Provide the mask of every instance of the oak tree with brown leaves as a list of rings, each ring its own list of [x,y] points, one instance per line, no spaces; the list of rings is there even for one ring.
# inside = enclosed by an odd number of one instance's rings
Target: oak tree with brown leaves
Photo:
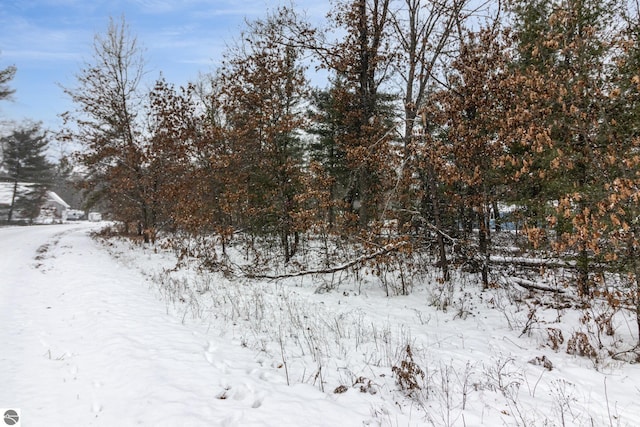
[[[505,41],[499,32],[492,29],[484,29],[478,32],[469,32],[461,44],[459,55],[452,63],[452,68],[447,77],[449,86],[431,96],[430,104],[423,113],[430,117],[437,126],[437,133],[429,137],[427,142],[437,154],[432,158],[441,180],[449,186],[447,197],[461,207],[463,221],[469,221],[478,231],[478,267],[484,287],[489,286],[490,246],[490,218],[491,210],[503,192],[504,178],[499,169],[499,160],[506,150],[498,134],[504,111],[501,88],[507,61]]]
[[[266,19],[253,21],[237,47],[227,53],[220,75],[221,108],[224,114],[225,137],[227,146],[224,162],[232,167],[233,175],[224,177],[226,181],[225,188],[226,211],[234,217],[234,226],[255,236],[278,235],[284,260],[288,261],[296,251],[301,231],[296,221],[296,214],[300,209],[297,195],[301,192],[302,156],[300,141],[300,132],[305,126],[305,115],[301,105],[307,93],[307,84],[300,58],[300,49],[287,43],[291,36],[287,34],[288,22],[293,19],[289,9],[281,9]]]
[[[144,229],[152,226],[153,216],[144,177],[145,169],[143,148],[144,140],[140,115],[143,96],[139,88],[144,72],[144,61],[141,49],[123,17],[120,21],[110,20],[106,33],[94,36],[93,57],[76,76],[76,86],[63,88],[77,108],[62,115],[65,123],[62,137],[82,146],[77,159],[86,169],[86,187],[90,194],[87,201],[89,205],[102,201],[108,205],[113,218],[127,223],[139,223]]]

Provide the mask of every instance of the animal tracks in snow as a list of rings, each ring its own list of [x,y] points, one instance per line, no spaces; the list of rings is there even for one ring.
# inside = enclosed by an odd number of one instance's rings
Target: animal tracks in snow
[[[241,383],[233,387],[228,385],[222,388],[222,391],[217,394],[216,398],[220,400],[231,400],[244,402],[246,406],[255,409],[260,408],[264,400],[265,392],[263,391],[258,392],[250,387],[249,385]]]
[[[220,391],[214,396],[219,400],[228,400],[242,403],[249,408],[256,409],[262,406],[268,388],[275,383],[282,384],[280,376],[274,373],[267,373],[267,370],[263,368],[233,368],[233,362],[219,359],[219,357],[216,353],[217,347],[210,341],[206,347],[204,354],[205,358],[209,364],[221,374],[222,378],[220,382]],[[226,420],[232,423],[227,425],[233,425],[232,420]]]

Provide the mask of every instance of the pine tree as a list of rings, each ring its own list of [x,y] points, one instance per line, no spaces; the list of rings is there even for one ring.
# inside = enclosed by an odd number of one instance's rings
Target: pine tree
[[[638,119],[640,112],[640,20],[640,10],[626,9],[622,14],[624,25],[617,36],[616,45],[616,54],[613,59],[615,66],[611,76],[612,87],[609,94],[608,122],[604,123],[611,137],[607,153],[607,178],[603,184],[604,196],[598,205],[598,212],[605,218],[601,232],[606,245],[602,245],[602,257],[610,271],[618,273],[622,286],[607,289],[603,292],[609,302],[616,307],[622,304],[632,307],[635,313],[638,336],[637,346],[640,346],[640,264],[639,260],[640,236],[640,201],[637,190],[640,186],[640,130]]]
[[[19,212],[31,221],[37,217],[41,206],[46,196],[46,190],[53,177],[53,166],[46,158],[46,151],[49,141],[46,133],[38,122],[33,124],[25,124],[1,140],[5,146],[3,163],[12,186],[12,198],[7,217],[7,221],[11,222],[14,218],[15,212]]]
[[[552,79],[550,75],[555,59],[555,51],[545,38],[551,31],[549,20],[553,7],[553,0],[539,0],[531,1],[509,0],[507,4],[511,19],[511,29],[516,53],[510,65],[512,73],[508,84],[513,96],[508,111],[509,123],[502,133],[502,137],[508,146],[508,154],[505,158],[507,173],[514,176],[515,184],[511,187],[507,202],[517,205],[516,220],[522,223],[525,230],[532,230],[531,238],[540,235],[534,231],[547,228],[546,219],[552,213],[549,201],[558,199],[556,179],[548,176],[553,155],[550,145],[550,120],[549,108],[558,92],[561,82]]]
[[[306,146],[306,150],[311,160],[318,165],[317,172],[321,181],[328,182],[330,186],[326,187],[330,201],[326,217],[327,224],[330,229],[335,229],[338,211],[344,208],[342,199],[349,185],[349,170],[347,162],[347,155],[344,149],[338,142],[344,130],[344,110],[338,108],[336,94],[340,92],[339,82],[337,80],[331,88],[324,90],[317,90],[312,93],[308,112],[311,124],[308,132],[314,136]]]
[[[390,28],[390,0],[355,0],[337,5],[332,17],[333,24],[347,35],[332,48],[332,53],[324,56],[323,66],[332,72],[334,79],[332,83],[332,105],[338,112],[340,131],[335,141],[340,151],[344,153],[349,175],[342,199],[348,204],[350,212],[358,221],[354,224],[366,231],[373,220],[381,220],[381,214],[387,211],[388,188],[396,181],[397,156],[394,145],[396,125],[394,121],[393,96],[382,89],[384,83],[388,81],[395,56],[391,49]]]
[[[521,165],[520,175],[521,197],[536,201],[540,207],[538,212],[530,212],[533,222],[541,223],[541,216],[547,216],[554,234],[553,248],[561,254],[575,253],[578,289],[583,296],[591,293],[594,278],[592,268],[593,260],[601,255],[600,240],[604,217],[595,209],[604,196],[602,189],[610,166],[606,161],[613,147],[609,113],[611,86],[610,79],[611,57],[613,50],[614,25],[619,1],[564,0],[556,2],[512,2],[517,14],[515,35],[518,42],[519,61],[514,64],[519,68],[521,81],[530,91],[526,94],[522,90],[517,93],[526,98],[516,103],[528,108],[510,116],[517,121],[528,115],[536,127],[530,127],[525,134],[538,141],[528,146],[511,145],[511,160]],[[543,208],[555,204],[552,210]],[[542,235],[533,227],[536,236]]]
[[[72,207],[82,207],[84,198],[82,191],[82,175],[75,170],[75,166],[69,156],[63,155],[54,164],[54,169],[53,180],[50,189],[58,195]]]
[[[8,84],[14,77],[16,72],[16,66],[9,66],[5,68],[0,70],[0,100],[10,99],[15,90],[11,88]]]

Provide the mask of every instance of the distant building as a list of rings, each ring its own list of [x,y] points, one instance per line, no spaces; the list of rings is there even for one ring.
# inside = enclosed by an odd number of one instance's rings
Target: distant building
[[[66,202],[53,191],[46,190],[46,194],[42,203],[39,214],[33,221],[36,223],[52,223],[63,222],[67,220],[67,214],[70,207]],[[11,207],[15,184],[11,182],[0,182],[0,221],[5,221]],[[31,183],[18,183],[17,193],[21,195],[28,194],[35,185]],[[22,221],[30,220],[23,216],[19,210],[14,210],[11,220]]]
[[[71,205],[69,205],[53,191],[47,191],[47,197],[41,209],[40,214],[36,220],[36,222],[63,222],[67,220],[67,215]]]

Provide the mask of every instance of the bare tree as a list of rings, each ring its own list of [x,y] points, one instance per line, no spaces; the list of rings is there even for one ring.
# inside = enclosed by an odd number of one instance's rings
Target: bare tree
[[[431,212],[418,212],[422,219],[431,218],[434,224],[439,255],[439,263],[445,280],[449,280],[449,275],[445,239],[442,222],[442,210],[434,166],[434,153],[429,144],[425,133],[428,129],[430,120],[425,114],[419,115],[429,94],[439,83],[438,65],[447,62],[448,55],[453,49],[457,39],[456,29],[460,27],[463,13],[470,0],[403,0],[404,6],[390,15],[395,37],[399,49],[398,76],[403,84],[404,127],[403,142],[404,146],[405,168],[404,173],[410,175],[417,171],[424,196],[430,200]]]
[[[63,88],[78,108],[74,111],[67,112],[62,115],[65,122],[64,138],[83,144],[78,156],[89,172],[87,183],[94,196],[88,200],[108,199],[118,219],[141,222],[147,228],[152,216],[147,201],[146,189],[141,185],[144,172],[143,143],[138,118],[141,102],[139,86],[144,74],[144,61],[141,49],[122,16],[119,22],[111,19],[106,33],[95,35],[92,61],[88,62],[76,77],[77,86]]]
[[[415,125],[418,112],[425,101],[429,88],[434,86],[439,80],[437,67],[449,53],[457,37],[455,29],[462,18],[462,12],[471,0],[404,0],[404,7],[390,15],[395,37],[399,46],[400,58],[398,62],[398,74],[404,84],[403,94],[405,123],[404,136],[405,146],[410,143]]]

